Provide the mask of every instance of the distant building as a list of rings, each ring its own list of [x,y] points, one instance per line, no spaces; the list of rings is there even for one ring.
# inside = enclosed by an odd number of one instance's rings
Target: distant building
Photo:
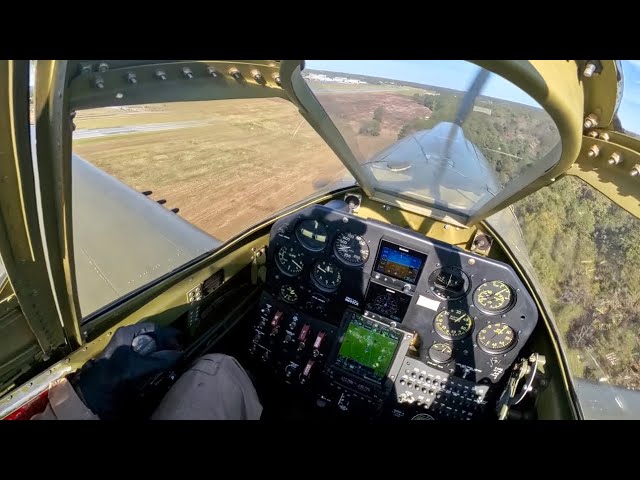
[[[490,116],[492,112],[492,110],[488,108],[478,106],[474,106],[473,109],[473,111],[486,114]]]
[[[340,76],[330,77],[325,74],[319,74],[310,73],[306,74],[302,74],[304,78],[312,81],[323,82],[327,82],[347,84],[367,84],[368,82],[363,81]]]

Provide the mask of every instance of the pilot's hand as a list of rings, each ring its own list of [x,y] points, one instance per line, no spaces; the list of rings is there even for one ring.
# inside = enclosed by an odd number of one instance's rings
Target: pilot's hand
[[[168,370],[174,366],[182,354],[179,339],[180,331],[169,327],[161,327],[149,322],[146,322],[119,328],[101,354],[83,366],[70,380],[76,391],[88,408],[102,419],[114,419],[120,417],[125,412],[137,385],[143,380],[153,374]]]

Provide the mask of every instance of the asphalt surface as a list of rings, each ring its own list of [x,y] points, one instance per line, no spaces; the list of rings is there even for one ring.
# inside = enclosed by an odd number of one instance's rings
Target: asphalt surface
[[[207,123],[206,121],[185,121],[181,122],[155,123],[140,125],[131,125],[119,127],[113,127],[86,129],[78,129],[73,132],[73,138],[77,140],[111,136],[116,135],[123,135],[139,133],[172,130],[203,125]]]

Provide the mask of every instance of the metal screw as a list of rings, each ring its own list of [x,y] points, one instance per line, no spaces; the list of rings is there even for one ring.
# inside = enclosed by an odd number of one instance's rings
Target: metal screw
[[[234,67],[232,67],[229,71],[229,73],[235,80],[240,81],[242,80],[242,75],[238,69]]]
[[[622,163],[622,158],[620,154],[616,152],[613,152],[608,160],[608,164],[611,165],[618,165]]]
[[[183,75],[188,79],[192,79],[193,78],[193,74],[192,70],[188,67],[183,67],[182,70]]]
[[[584,124],[584,128],[592,128],[598,125],[598,116],[592,113],[585,118]]]
[[[592,145],[588,151],[587,152],[587,156],[590,158],[594,158],[598,156],[600,151],[599,146],[597,145]]]
[[[132,84],[137,84],[138,81],[135,73],[128,73],[127,76],[127,81]]]
[[[599,134],[599,138],[604,141],[609,141],[610,137],[608,133],[604,132],[603,132]]]
[[[468,264],[470,265],[474,265],[476,263],[475,259],[471,258],[469,259],[468,260]]]
[[[264,77],[259,70],[255,69],[251,71],[251,74],[256,82],[259,83],[263,83],[264,81]]]
[[[117,100],[118,99],[122,99],[124,96],[125,95],[121,92],[117,92],[115,96]]]
[[[210,66],[207,70],[208,74],[213,77],[216,78],[220,75],[219,74],[214,67]]]
[[[166,80],[167,78],[167,77],[166,73],[162,70],[156,70],[155,75],[155,77],[160,79],[161,80]]]
[[[81,74],[84,75],[90,74],[92,70],[90,65],[84,64],[86,65],[82,65],[81,70]]]
[[[278,72],[272,74],[272,77],[277,85],[280,86],[281,86],[281,80]]]
[[[630,174],[632,177],[636,177],[636,176],[640,175],[640,165],[636,165],[631,169]]]
[[[445,230],[449,229],[449,225],[447,224],[445,224],[444,227]]]
[[[104,81],[102,77],[100,76],[96,76],[94,80],[94,85],[96,88],[103,89],[104,87]]]
[[[347,217],[343,217],[342,220],[343,223],[348,223],[349,219]]]
[[[583,72],[583,75],[588,78],[592,77],[592,76],[595,72],[597,67],[596,66],[594,63],[588,63],[585,68]]]
[[[590,137],[595,138],[599,137],[598,136],[598,132],[596,131],[590,131],[586,134]]]
[[[107,63],[103,62],[98,65],[98,71],[102,73],[104,73],[108,71],[109,70],[109,66]]]

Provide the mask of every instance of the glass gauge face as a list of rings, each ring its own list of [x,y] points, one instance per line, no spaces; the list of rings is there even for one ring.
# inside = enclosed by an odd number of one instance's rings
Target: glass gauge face
[[[465,311],[458,309],[442,310],[435,318],[434,323],[434,327],[437,333],[442,337],[449,340],[458,340],[464,338],[471,332],[473,325],[473,320]]]
[[[340,232],[337,236],[335,241],[334,250],[337,257],[348,265],[357,266],[364,264],[368,260],[370,253],[369,247],[363,237],[350,232]]]
[[[469,281],[467,276],[461,269],[454,267],[443,267],[431,272],[429,279],[429,287],[434,294],[439,297],[445,299],[456,299],[465,295],[469,286]]]
[[[301,273],[304,267],[303,259],[305,254],[296,246],[283,246],[278,250],[277,255],[276,262],[283,273],[289,276],[295,276]]]
[[[399,308],[397,300],[392,295],[388,294],[381,294],[376,297],[373,301],[373,305],[378,313],[387,317],[391,317],[397,313]]]
[[[289,285],[283,285],[280,289],[280,294],[283,300],[289,303],[296,303],[299,297],[297,292],[295,288]]]
[[[328,238],[328,233],[326,227],[317,221],[312,219],[307,219],[300,222],[296,228],[296,235],[299,242],[306,248],[312,251],[320,251],[325,248]]]
[[[332,262],[325,260],[320,260],[314,267],[312,273],[313,277],[318,284],[322,287],[329,290],[333,290],[337,288],[341,282],[342,278],[340,269]]]
[[[485,282],[475,290],[473,299],[476,307],[484,313],[490,315],[503,313],[509,310],[513,304],[514,296],[513,292],[510,286],[504,282],[499,280]]]
[[[434,362],[439,363],[447,363],[452,360],[453,356],[453,350],[451,345],[446,343],[435,343],[429,348],[428,353],[430,357]]]
[[[485,351],[492,354],[498,354],[506,352],[514,346],[516,342],[516,335],[514,330],[508,325],[504,323],[494,323],[488,325],[479,331],[477,338],[478,345]]]

